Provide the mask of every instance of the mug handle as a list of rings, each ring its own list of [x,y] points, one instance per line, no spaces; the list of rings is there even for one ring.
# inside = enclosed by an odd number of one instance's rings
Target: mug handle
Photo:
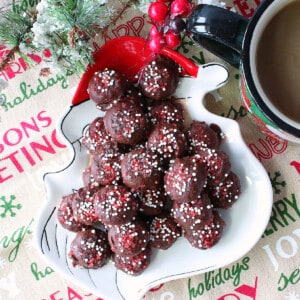
[[[186,30],[188,35],[195,43],[200,45],[221,58],[235,67],[238,68],[241,60],[243,41],[249,21],[248,19],[236,13],[217,6],[205,4],[199,4],[194,9],[188,19]]]

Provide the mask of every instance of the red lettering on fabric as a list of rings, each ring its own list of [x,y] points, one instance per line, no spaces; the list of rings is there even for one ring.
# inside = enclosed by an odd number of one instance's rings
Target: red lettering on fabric
[[[251,18],[255,10],[255,8],[249,6],[248,1],[244,0],[234,0],[233,3],[235,6],[239,11],[245,18]],[[261,1],[260,0],[256,0],[254,1],[256,5],[259,5]]]
[[[283,141],[282,141],[268,137],[264,138],[266,139],[259,139],[257,143],[252,143],[248,145],[250,149],[259,161],[262,161],[262,159],[266,159],[267,160],[272,158],[274,154],[282,154],[287,149],[288,143],[289,142]]]
[[[16,77],[17,75],[22,74],[29,68],[29,66],[21,56],[17,59],[7,64],[0,73],[0,78],[2,77],[3,80],[8,81]],[[42,58],[38,55],[31,53],[30,53],[26,55],[34,62],[38,64],[42,63]],[[8,55],[9,51],[9,49],[5,46],[1,46],[0,49],[0,60],[2,60]]]
[[[116,27],[116,29],[112,30],[113,35],[116,37],[118,37],[130,35],[140,36],[140,34],[144,26],[145,22],[144,17],[140,16],[137,16],[135,17],[123,24]]]
[[[241,296],[247,296],[254,300],[256,299],[256,293],[257,289],[258,277],[255,278],[254,286],[248,285],[249,284],[244,284],[234,289],[234,292],[228,293],[218,298],[217,300],[232,300],[236,299],[238,300],[242,299]]]
[[[300,176],[300,162],[294,161],[293,161],[289,164],[294,167]]]
[[[82,296],[76,291],[72,288],[71,287],[67,287],[65,291],[62,291],[58,290],[54,292],[49,295],[49,298],[47,297],[40,300],[83,300],[88,299],[85,297],[89,297],[93,296],[94,295],[90,293]],[[104,300],[104,299],[100,297],[97,297],[93,299],[96,300]],[[92,298],[88,298],[90,299]],[[65,296],[62,296],[63,295]]]
[[[46,128],[52,125],[52,118],[48,116],[46,111],[42,110],[37,115],[25,120],[23,120],[17,125],[4,131],[0,138],[0,184],[5,182],[11,179],[18,174],[23,173],[25,169],[27,169],[36,165],[38,161],[42,161],[45,159],[45,155],[53,155],[57,153],[57,149],[67,148],[65,144],[58,140],[56,129],[52,130],[50,133],[42,134],[44,128]]]

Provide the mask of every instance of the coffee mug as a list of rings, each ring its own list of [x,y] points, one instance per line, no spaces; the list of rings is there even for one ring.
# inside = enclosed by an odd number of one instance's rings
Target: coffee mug
[[[247,19],[238,14],[220,7],[206,4],[197,5],[187,20],[187,33],[192,40],[236,67],[240,69],[240,89],[242,101],[250,116],[264,133],[274,138],[280,138],[300,144],[300,10],[300,0],[265,0],[259,5],[251,18]]]

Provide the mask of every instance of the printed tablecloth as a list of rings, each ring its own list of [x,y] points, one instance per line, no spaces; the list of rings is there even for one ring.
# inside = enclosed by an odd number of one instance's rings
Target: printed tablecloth
[[[29,68],[19,56],[0,73],[0,77],[7,82],[8,86],[1,94],[2,102],[0,109],[0,293],[0,299],[61,300],[71,299],[100,300],[102,295],[96,295],[69,281],[44,261],[35,247],[33,239],[34,229],[39,212],[47,199],[43,179],[43,173],[59,170],[68,164],[71,158],[71,153],[57,133],[56,127],[60,117],[70,106],[72,95],[80,79],[75,76],[50,75],[46,77],[39,76],[41,58],[34,56],[37,66]],[[208,108],[215,113],[238,121],[246,144],[268,172],[273,188],[274,203],[270,220],[264,234],[254,248],[239,260],[223,268],[203,274],[161,284],[144,295],[145,300],[223,299],[228,300],[241,299],[274,300],[279,299],[300,300],[300,193],[300,147],[266,137],[252,124],[240,102],[238,86],[239,70],[227,65],[229,72],[229,82],[217,92],[222,100],[216,102],[213,95],[208,95],[206,100]],[[116,24],[112,24],[104,37],[99,44],[118,36],[128,35],[145,37],[148,29],[145,15],[130,7]],[[200,64],[216,61],[226,64],[202,48],[194,46],[186,37],[179,51]],[[249,19],[261,0],[229,0],[225,3],[228,9],[232,8]],[[0,48],[0,58],[7,49]],[[24,0],[19,2],[28,5],[32,2]]]

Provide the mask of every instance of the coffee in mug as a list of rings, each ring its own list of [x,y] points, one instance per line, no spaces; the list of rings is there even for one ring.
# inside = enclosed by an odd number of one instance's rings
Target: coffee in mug
[[[261,131],[275,138],[282,138],[293,142],[300,143],[300,0],[263,0],[251,18],[247,19],[238,14],[220,7],[206,4],[200,4],[196,6],[187,21],[187,31],[190,38],[194,41],[231,64],[240,69],[240,90],[243,103],[253,121],[260,127]]]
[[[265,99],[270,101],[268,105],[273,106],[273,110],[284,119],[286,117],[295,122],[300,123],[300,1],[294,1],[289,3],[273,16],[264,29],[258,41],[256,52],[255,64],[256,64],[255,76],[257,76],[257,86],[260,93],[266,95]]]

